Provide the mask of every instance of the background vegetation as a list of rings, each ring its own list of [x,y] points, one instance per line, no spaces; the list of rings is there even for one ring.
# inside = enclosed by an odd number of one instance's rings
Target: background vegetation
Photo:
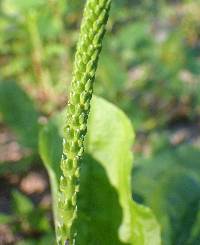
[[[200,130],[200,0],[171,1],[167,0],[116,0],[113,4],[106,38],[98,69],[95,88],[95,93],[112,102],[125,111],[131,120],[136,132],[136,142],[133,148],[135,157],[133,175],[133,191],[135,200],[151,207],[161,225],[163,245],[200,245],[200,239]],[[0,8],[0,131],[0,244],[54,244],[51,208],[51,200],[47,175],[38,154],[38,129],[54,114],[65,106],[71,78],[73,57],[78,36],[84,1],[74,0],[1,0]]]

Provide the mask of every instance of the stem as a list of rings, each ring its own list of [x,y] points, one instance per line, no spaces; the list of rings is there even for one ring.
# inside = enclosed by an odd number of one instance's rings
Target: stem
[[[63,245],[67,244],[74,245],[77,232],[74,223],[77,217],[77,194],[79,190],[79,180],[80,164],[83,156],[84,148],[84,140],[87,130],[87,121],[90,109],[90,101],[92,97],[93,89],[93,84],[97,67],[99,55],[102,47],[102,43],[109,12],[111,0],[88,0],[85,7],[83,21],[81,26],[81,30],[74,63],[74,69],[70,95],[67,110],[67,116],[64,133],[63,148],[63,153],[61,163],[62,174],[60,181],[60,189],[58,205],[59,206],[60,222],[57,229],[58,233],[58,243]]]
[[[27,30],[28,30],[30,41],[32,48],[31,53],[32,51],[32,62],[34,74],[38,86],[41,86],[42,90],[43,91],[48,92],[50,98],[55,98],[55,93],[51,85],[51,76],[49,71],[44,65],[44,51],[43,42],[42,42],[38,28],[37,21],[37,15],[36,11],[31,11],[31,12],[27,14],[26,19]]]

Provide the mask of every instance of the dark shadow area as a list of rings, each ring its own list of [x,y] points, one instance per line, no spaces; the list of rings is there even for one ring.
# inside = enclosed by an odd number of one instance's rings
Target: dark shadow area
[[[78,232],[77,245],[112,245],[110,244],[120,245],[125,244],[118,240],[118,232],[122,219],[122,210],[119,203],[118,196],[116,190],[112,187],[110,183],[107,175],[103,167],[95,160],[89,155],[86,155],[83,162],[81,170],[81,180],[79,197],[78,202],[79,215],[78,224]]]
[[[180,245],[195,245],[200,244],[200,218],[199,220],[200,214],[199,208],[200,202],[200,180],[199,176],[200,170],[199,161],[200,157],[200,153],[198,149],[186,145],[169,150],[166,150],[147,160],[144,159],[140,161],[137,168],[133,170],[133,194],[134,200],[138,200],[143,204],[148,205],[154,212],[161,225],[162,231],[162,236],[163,244]]]

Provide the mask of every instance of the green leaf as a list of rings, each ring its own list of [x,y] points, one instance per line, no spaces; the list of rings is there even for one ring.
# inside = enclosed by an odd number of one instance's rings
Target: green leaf
[[[34,208],[33,204],[30,199],[18,191],[16,190],[12,192],[13,202],[12,201],[13,207],[13,208],[16,214],[19,215],[25,215],[31,212]]]
[[[115,188],[111,184],[108,177],[106,171],[100,163],[94,159],[90,155],[86,155],[82,166],[81,173],[81,178],[79,198],[78,205],[78,217],[77,225],[78,229],[77,244],[85,244],[114,244],[118,245],[127,244],[120,241],[118,235],[118,230],[122,221],[122,210],[118,198],[118,194]]]
[[[149,217],[149,221],[153,223],[151,234],[154,230],[155,237],[159,237],[159,228],[157,227],[152,215],[150,215],[150,210],[146,209],[138,208],[138,216],[136,215],[136,203],[134,204],[131,198],[131,183],[130,179],[133,159],[131,148],[133,144],[134,133],[130,122],[122,111],[121,111],[113,105],[100,98],[96,98],[93,102],[88,128],[87,149],[90,154],[103,165],[108,175],[110,183],[115,187],[118,192],[120,204],[123,211],[123,217],[122,222],[119,228],[120,239],[124,242],[127,242],[133,244],[159,244],[159,239],[149,240],[149,236],[147,241],[144,234],[147,233],[146,226],[140,225],[142,221],[141,221],[145,216],[143,215],[140,219],[140,215],[146,213],[146,218]],[[140,226],[140,229],[136,229]]]
[[[0,213],[0,224],[7,224],[11,222],[12,222],[13,219],[11,215],[3,214],[5,213]]]
[[[49,222],[49,220],[45,212],[45,210],[39,207],[35,207],[32,201],[26,196],[18,191],[13,191],[12,193],[13,201],[12,199],[12,204],[13,212],[15,217],[19,222],[19,226],[17,226],[20,232],[24,229],[26,230],[33,231],[40,233],[49,232],[51,231],[51,226]]]
[[[78,217],[77,225],[78,229],[77,244],[120,244],[148,245],[152,244],[156,245],[160,244],[159,231],[159,227],[153,215],[149,209],[133,202],[131,196],[131,186],[130,177],[132,165],[132,156],[131,149],[133,142],[133,131],[130,123],[125,114],[111,104],[102,99],[95,97],[92,103],[92,108],[89,119],[86,143],[86,155],[82,164],[80,184],[80,191],[78,201]],[[58,174],[60,155],[56,149],[61,148],[60,153],[62,149],[62,143],[61,138],[65,115],[59,115],[51,120],[47,126],[41,131],[39,143],[40,153],[50,175],[51,182],[54,186],[53,188],[54,200],[56,203],[57,197],[57,192],[56,173]],[[58,124],[59,129],[55,129]],[[57,213],[55,212],[58,219]]]
[[[49,220],[46,215],[44,210],[38,207],[35,207],[33,211],[29,212],[26,218],[27,219],[27,223],[29,223],[32,230],[37,230],[37,231],[42,233],[43,232],[47,232],[51,230],[51,226],[49,222]]]
[[[190,245],[194,245],[199,244],[200,240],[200,208],[199,206],[198,211],[195,222],[194,223],[191,230],[191,233],[188,244]]]
[[[8,81],[0,82],[0,112],[6,125],[8,125],[17,135],[20,141],[20,143],[26,147],[32,148],[36,150],[38,141],[38,113],[35,108],[32,101],[22,89],[14,82]]]
[[[54,221],[56,226],[59,221],[59,216],[57,208],[57,203],[58,185],[59,177],[61,176],[60,163],[62,151],[62,145],[61,132],[60,134],[58,130],[59,126],[61,128],[64,122],[60,122],[59,119],[61,120],[64,118],[63,115],[59,114],[59,117],[56,117],[49,121],[49,123],[40,131],[39,138],[39,152],[45,166],[48,172],[49,177],[51,186],[52,197],[53,203],[53,207]]]
[[[196,227],[199,221],[200,189],[200,168],[199,164],[200,154],[199,150],[187,145],[182,146],[174,149],[168,149],[148,159],[141,159],[138,165],[138,169],[133,174],[133,178],[135,181],[133,185],[136,197],[143,201],[144,204],[150,206],[153,210],[161,224],[162,227],[163,245],[182,244],[192,245],[197,243],[191,243],[200,237],[200,230]]]

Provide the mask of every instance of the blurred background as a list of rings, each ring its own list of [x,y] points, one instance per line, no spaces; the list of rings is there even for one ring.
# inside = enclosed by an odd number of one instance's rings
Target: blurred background
[[[96,78],[95,93],[112,102],[123,110],[131,120],[136,133],[136,140],[133,150],[135,158],[132,181],[134,199],[152,208],[162,228],[163,245],[200,245],[200,239],[200,13],[200,0],[114,0],[113,5]],[[0,147],[0,244],[37,245],[55,244],[51,208],[51,199],[48,178],[38,153],[38,129],[56,112],[62,109],[66,104],[71,79],[73,59],[85,0],[0,0]]]

